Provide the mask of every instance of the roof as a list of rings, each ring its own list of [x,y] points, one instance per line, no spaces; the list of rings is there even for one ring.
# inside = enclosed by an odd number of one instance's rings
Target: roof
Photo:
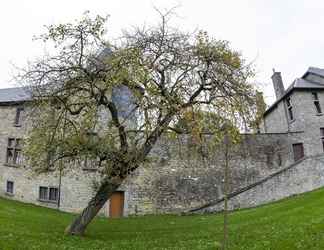
[[[299,88],[303,89],[308,88],[312,89],[317,88],[324,88],[324,85],[319,83],[311,82],[307,80],[300,78],[296,78],[291,85],[287,88],[285,92],[289,92],[291,89],[296,88],[294,89]]]
[[[307,71],[306,71],[302,77],[303,78],[305,77],[310,73],[320,76],[324,77],[324,69],[322,69],[314,67],[309,67]]]
[[[324,91],[324,84],[313,82],[305,79],[309,74],[313,74],[324,78],[324,69],[322,69],[314,67],[309,67],[307,71],[305,72],[301,78],[298,78],[293,81],[291,85],[289,85],[282,96],[277,100],[265,111],[264,116],[265,116],[274,109],[281,100],[282,100],[293,91],[296,90],[303,90],[307,89],[311,90],[318,89],[323,89]]]
[[[0,89],[0,105],[2,104],[6,104],[13,103],[22,102],[26,101],[31,100],[31,94],[26,88],[22,87],[17,87],[15,88],[10,88]]]
[[[25,87],[16,87],[14,88],[10,88],[0,89],[0,105],[8,105],[22,102],[29,101],[32,99],[32,95],[31,90]],[[106,47],[97,55],[97,59],[96,63],[100,65],[101,64],[103,59],[113,53],[110,47]],[[43,89],[46,91],[46,88]]]

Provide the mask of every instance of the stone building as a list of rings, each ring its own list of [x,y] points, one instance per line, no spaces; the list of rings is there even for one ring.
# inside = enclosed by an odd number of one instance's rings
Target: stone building
[[[254,206],[318,188],[324,185],[324,118],[322,110],[324,103],[324,69],[311,68],[301,77],[296,80],[285,90],[279,71],[274,73],[272,77],[277,100],[265,111],[261,132],[257,134],[243,134],[241,144],[232,148],[230,160],[230,197],[229,204],[231,209]],[[189,211],[198,212],[222,210],[224,173],[223,164],[224,159],[222,148],[211,150],[197,147],[189,136],[184,136],[177,141],[172,141],[162,138],[154,148],[149,162],[141,167],[127,179],[101,211],[102,215],[113,216]],[[28,127],[25,112],[31,99],[24,88],[0,89],[0,196],[77,213],[84,208],[94,192],[94,186],[98,177],[96,172],[91,169],[85,168],[80,171],[59,173],[53,172],[46,174],[36,175],[24,163],[21,156],[21,143]]]

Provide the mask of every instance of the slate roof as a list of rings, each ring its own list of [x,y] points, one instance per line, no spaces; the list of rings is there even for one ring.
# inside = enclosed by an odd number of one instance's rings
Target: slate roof
[[[10,88],[0,89],[0,105],[3,104],[7,104],[21,102],[31,100],[31,93],[25,88],[21,87],[17,87],[15,88]]]
[[[302,77],[303,78],[306,76],[308,76],[306,75],[310,73],[324,77],[324,69],[322,69],[314,67],[309,67],[308,69]]]
[[[311,82],[301,78],[296,78],[291,85],[287,88],[285,92],[289,92],[291,89],[295,88],[299,88],[303,89],[308,88],[312,89],[315,88],[324,88],[324,85],[319,83]]]
[[[276,107],[278,103],[293,91],[295,90],[308,89],[312,90],[313,89],[324,89],[324,84],[312,82],[308,80],[304,79],[306,78],[308,74],[314,74],[316,75],[324,78],[324,69],[322,69],[314,67],[309,67],[307,71],[305,72],[301,78],[298,78],[294,80],[292,84],[288,86],[283,95],[277,100],[265,111],[264,116],[265,116],[272,110]]]

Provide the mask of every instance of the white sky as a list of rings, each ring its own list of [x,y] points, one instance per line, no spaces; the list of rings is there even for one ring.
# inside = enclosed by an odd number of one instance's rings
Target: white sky
[[[324,38],[322,31],[324,24],[324,1],[320,0],[203,0],[93,0],[64,0],[47,1],[43,0],[11,0],[2,2],[0,6],[0,88],[18,86],[12,79],[16,71],[13,65],[24,66],[28,60],[42,54],[43,49],[40,44],[32,41],[32,37],[45,31],[42,26],[60,22],[72,21],[80,16],[85,10],[89,10],[93,14],[110,15],[108,26],[108,35],[116,37],[121,29],[136,25],[150,24],[156,22],[158,17],[152,6],[163,8],[169,8],[180,5],[177,10],[178,16],[173,23],[188,31],[198,28],[206,30],[212,36],[218,39],[229,40],[234,48],[240,51],[249,62],[254,61],[257,70],[256,81],[263,83],[266,100],[270,105],[274,98],[270,77],[272,73],[272,68],[282,72],[284,83],[286,87],[296,78],[301,76],[309,66],[324,68]]]

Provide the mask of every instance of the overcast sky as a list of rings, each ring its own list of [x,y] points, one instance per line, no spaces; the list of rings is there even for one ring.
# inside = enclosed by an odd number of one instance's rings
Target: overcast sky
[[[75,1],[65,0],[46,1],[42,0],[11,0],[2,2],[0,10],[0,29],[1,33],[0,48],[0,88],[18,86],[11,78],[16,73],[13,65],[24,66],[27,60],[31,60],[35,57],[42,54],[43,48],[37,43],[32,41],[32,37],[44,31],[43,26],[60,22],[71,21],[80,16],[85,10],[89,10],[93,14],[110,15],[107,27],[109,36],[117,37],[121,29],[136,25],[155,23],[158,17],[152,7],[169,8],[179,5],[177,11],[178,17],[174,19],[174,24],[185,30],[204,29],[212,36],[216,38],[230,41],[233,48],[239,50],[248,61],[254,61],[257,71],[255,81],[263,83],[266,100],[269,105],[273,100],[273,95],[271,79],[272,68],[282,72],[284,83],[286,87],[296,78],[301,76],[309,66],[324,68],[324,37],[322,33],[324,25],[324,1],[320,0],[226,0],[125,0],[79,0]]]

